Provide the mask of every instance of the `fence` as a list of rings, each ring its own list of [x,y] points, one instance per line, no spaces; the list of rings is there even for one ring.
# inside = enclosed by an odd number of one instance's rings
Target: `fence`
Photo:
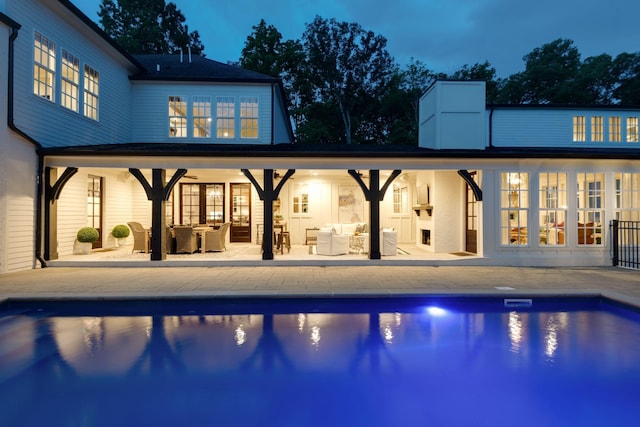
[[[640,269],[640,256],[639,252],[640,246],[640,221],[628,221],[612,220],[610,223],[612,255],[613,265],[626,268],[635,269]]]

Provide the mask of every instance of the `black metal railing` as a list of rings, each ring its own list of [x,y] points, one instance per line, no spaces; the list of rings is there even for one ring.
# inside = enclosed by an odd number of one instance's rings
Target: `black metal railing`
[[[635,269],[640,269],[640,221],[627,221],[613,220],[610,222],[612,257],[613,265],[626,268]]]

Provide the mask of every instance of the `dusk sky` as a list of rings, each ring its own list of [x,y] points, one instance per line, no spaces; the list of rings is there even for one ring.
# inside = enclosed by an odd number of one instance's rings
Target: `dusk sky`
[[[360,24],[365,29],[385,37],[388,42],[387,49],[398,64],[405,65],[412,57],[423,62],[432,71],[451,73],[464,65],[487,61],[496,69],[499,77],[505,77],[525,69],[522,57],[534,49],[559,38],[572,39],[583,60],[606,52],[615,58],[620,52],[640,52],[640,1],[618,0],[538,0],[535,4],[508,0],[241,0],[175,0],[174,2],[186,18],[190,31],[198,30],[208,58],[223,62],[238,60],[247,37],[262,19],[279,30],[284,40],[301,38],[307,23],[312,22],[315,16]],[[100,0],[70,0],[89,17],[97,22]]]

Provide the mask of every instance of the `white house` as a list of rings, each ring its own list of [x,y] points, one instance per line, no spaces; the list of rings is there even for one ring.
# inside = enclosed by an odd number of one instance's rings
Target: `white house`
[[[45,266],[73,255],[77,230],[88,225],[101,231],[94,248],[114,248],[117,244],[110,231],[115,225],[137,222],[154,231],[175,224],[231,224],[227,243],[261,244],[264,249],[255,259],[273,263],[273,215],[283,215],[292,245],[308,244],[309,231],[329,225],[339,234],[351,234],[346,252],[356,246],[363,261],[382,259],[391,263],[400,261],[385,249],[384,229],[392,229],[394,245],[415,249],[428,261],[437,254],[466,253],[473,262],[498,265],[611,265],[609,222],[613,219],[639,220],[640,203],[639,108],[532,105],[486,105],[484,82],[437,81],[420,99],[418,147],[354,146],[305,146],[295,144],[281,84],[277,79],[189,54],[132,56],[113,42],[68,0],[0,0],[0,75],[2,79],[0,113],[9,119],[0,125],[0,273]],[[151,232],[150,261],[167,262],[167,234]],[[329,263],[341,260],[343,251],[331,256],[317,255],[316,261]]]

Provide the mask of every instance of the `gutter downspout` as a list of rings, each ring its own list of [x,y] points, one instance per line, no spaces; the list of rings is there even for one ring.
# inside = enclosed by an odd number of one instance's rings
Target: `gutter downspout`
[[[18,32],[21,26],[16,23],[12,26],[12,31],[9,38],[8,79],[7,120],[8,127],[16,133],[30,142],[34,145],[38,158],[36,182],[37,186],[36,197],[36,232],[35,243],[36,241],[35,256],[40,263],[42,269],[47,267],[45,260],[42,257],[41,251],[42,231],[42,210],[43,182],[42,178],[43,174],[44,157],[42,153],[42,145],[17,127],[14,122],[14,51],[15,53],[14,44],[15,40],[18,36]]]

